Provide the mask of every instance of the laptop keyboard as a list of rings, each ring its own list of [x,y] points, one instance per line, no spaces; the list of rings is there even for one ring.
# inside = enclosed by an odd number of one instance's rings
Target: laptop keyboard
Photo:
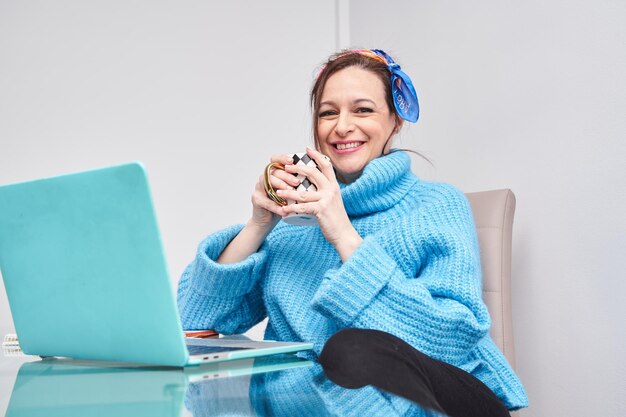
[[[223,347],[215,346],[193,345],[187,345],[187,348],[191,356],[226,352],[251,349],[244,347]]]

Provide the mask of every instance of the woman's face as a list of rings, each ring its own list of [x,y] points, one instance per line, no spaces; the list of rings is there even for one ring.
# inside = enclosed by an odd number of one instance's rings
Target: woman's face
[[[331,159],[339,180],[345,183],[351,183],[359,177],[367,163],[389,150],[391,143],[389,139],[401,125],[394,113],[390,111],[387,105],[383,83],[374,73],[357,67],[349,67],[335,73],[328,79],[321,95],[317,123],[317,129],[320,151]]]

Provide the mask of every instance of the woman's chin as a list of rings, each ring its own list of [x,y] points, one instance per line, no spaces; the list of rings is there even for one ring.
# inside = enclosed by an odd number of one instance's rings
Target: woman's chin
[[[340,182],[347,183],[351,183],[355,181],[362,174],[363,168],[359,168],[351,167],[348,169],[341,169],[341,167],[335,167],[337,178]]]

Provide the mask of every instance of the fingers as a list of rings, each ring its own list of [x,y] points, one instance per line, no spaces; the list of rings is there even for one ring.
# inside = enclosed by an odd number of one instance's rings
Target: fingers
[[[281,217],[284,217],[285,215],[283,207],[277,204],[266,196],[262,195],[259,195],[258,198],[253,197],[253,204],[260,208],[264,209]]]
[[[319,209],[319,205],[315,202],[311,202],[308,203],[291,204],[282,208],[283,217],[287,216],[291,214],[309,214],[317,216]]]
[[[286,165],[284,170],[288,173],[296,175],[300,174],[308,178],[316,187],[318,190],[323,185],[329,182],[328,178],[318,169],[312,166],[302,165]]]
[[[300,185],[300,181],[295,175],[288,173],[281,169],[273,169],[269,178],[271,184],[274,189],[293,189]]]
[[[288,189],[297,187],[301,182],[293,175],[285,172],[283,169],[274,168],[271,170],[270,181],[273,188],[277,189],[281,188]],[[287,165],[293,164],[293,159],[292,155],[280,154],[275,154],[270,158],[271,164],[278,164],[283,167]]]
[[[306,153],[315,161],[319,169],[324,175],[327,178],[331,181],[336,181],[336,178],[330,158],[314,149],[307,147]]]
[[[307,147],[307,155],[313,159],[317,163],[317,168],[310,166],[301,164],[293,165],[285,165],[285,172],[306,176],[318,189],[322,186],[328,183],[337,183],[335,173],[330,158],[313,149]]]
[[[277,204],[268,197],[262,182],[258,182],[253,193],[251,198],[253,206],[264,209],[278,215],[282,217],[284,214],[281,206]]]
[[[296,190],[277,190],[277,194],[281,197],[287,200],[291,201],[295,201],[299,203],[314,202],[318,202],[321,198],[321,193],[316,191]]]
[[[278,163],[282,165],[288,165],[293,164],[293,159],[292,155],[280,154],[276,154],[271,157],[270,160],[271,163]]]
[[[320,203],[323,198],[323,192],[317,191],[295,190],[301,183],[297,176],[301,175],[308,178],[319,189],[330,182],[336,183],[335,173],[329,158],[315,150],[307,147],[307,154],[316,162],[317,167],[300,164],[294,165],[292,155],[279,154],[271,157],[271,163],[282,165],[284,169],[275,168],[267,173],[270,184],[277,194],[283,199],[298,203],[281,206],[269,197],[265,189],[265,173],[259,179],[252,197],[252,202],[255,207],[266,210],[284,217],[290,214],[314,214],[321,209]]]
[[[280,211],[281,206],[271,199],[268,195],[265,188],[264,181],[264,177],[265,176],[261,175],[255,186],[255,189],[252,196],[252,200],[253,206],[263,208],[272,212],[276,214],[283,214]],[[272,181],[273,183],[272,185],[276,190],[280,181],[271,176]],[[286,188],[291,189],[293,188],[287,185]]]

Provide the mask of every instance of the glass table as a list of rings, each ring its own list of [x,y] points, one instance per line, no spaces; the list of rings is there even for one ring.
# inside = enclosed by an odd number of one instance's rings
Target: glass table
[[[31,356],[12,357],[0,356],[0,416],[4,412],[6,417],[27,416],[65,417],[82,416],[150,417],[207,416],[287,416],[291,417],[318,416],[427,416],[435,414],[426,412],[407,400],[370,387],[353,390],[344,389],[329,381],[317,363],[292,355],[276,355],[270,357],[235,361],[185,368],[173,368],[53,358],[43,359]]]

